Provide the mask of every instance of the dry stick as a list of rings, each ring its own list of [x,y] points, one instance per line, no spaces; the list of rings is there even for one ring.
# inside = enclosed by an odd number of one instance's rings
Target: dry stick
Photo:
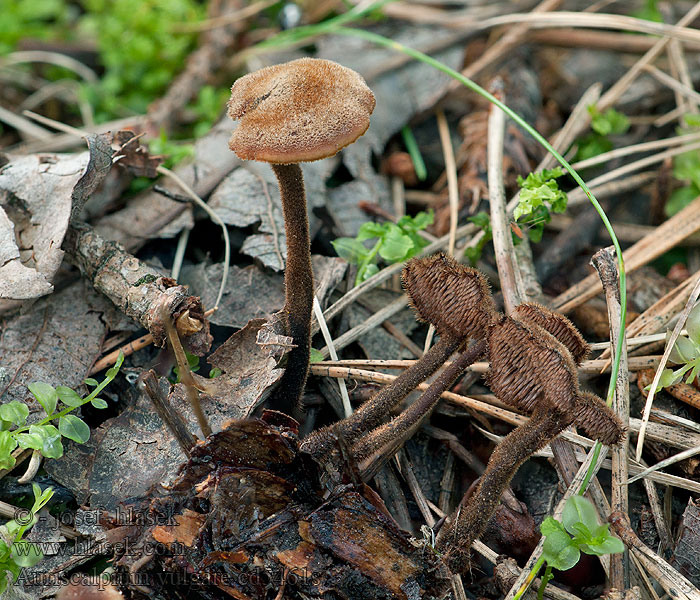
[[[161,304],[161,318],[165,327],[165,331],[178,364],[180,380],[185,386],[189,402],[195,414],[202,433],[205,438],[211,435],[212,431],[207,419],[201,407],[199,399],[199,393],[188,362],[185,352],[175,328],[172,323],[169,312],[165,303]]]
[[[700,148],[700,143],[688,144],[690,145],[671,149],[627,164],[608,172],[593,179],[589,183],[590,186],[596,187],[615,180],[622,176],[648,166],[662,162],[667,159]],[[568,206],[576,206],[585,204],[586,196],[577,190],[573,190],[569,195]]]
[[[700,591],[691,582],[643,543],[631,528],[628,515],[620,513],[614,513],[611,518],[613,531],[620,537],[630,550],[633,555],[642,563],[647,571],[659,582],[672,600],[700,600]]]
[[[630,273],[654,259],[676,245],[678,241],[700,230],[700,199],[699,197],[681,211],[656,228],[649,236],[630,247],[623,254],[626,272]],[[591,274],[552,301],[552,307],[563,313],[567,313],[602,291],[602,286],[595,274]]]
[[[340,350],[352,343],[368,331],[378,326],[408,305],[408,300],[405,295],[396,299],[386,306],[372,315],[360,324],[346,332],[333,341],[336,351]],[[324,346],[320,351],[325,359],[331,354],[328,346]]]
[[[488,165],[488,185],[494,250],[505,307],[506,314],[510,315],[523,300],[516,282],[516,266],[510,226],[506,215],[505,200],[505,191],[503,185],[502,169],[503,161],[503,148],[505,129],[505,114],[497,107],[491,104],[488,125],[487,161]],[[492,83],[492,92],[499,100],[504,101],[503,84],[499,79]]]
[[[661,377],[662,372],[667,362],[674,345],[686,321],[689,314],[700,294],[700,279],[695,284],[684,310],[680,313],[678,321],[668,341],[660,362],[651,385],[651,388],[647,397],[643,413],[642,420],[637,442],[635,457],[639,461],[641,458],[644,441],[654,397]]]
[[[647,51],[656,43],[657,39],[630,33],[597,31],[593,30],[557,29],[558,30],[532,31],[528,32],[527,37],[528,41],[543,45],[548,45],[568,47],[583,47],[589,50],[597,48],[627,53],[642,53]],[[695,52],[700,51],[700,45],[693,43],[686,43],[686,49]]]
[[[695,141],[700,140],[700,133],[696,132],[679,136],[672,136],[668,138],[635,144],[615,149],[593,157],[572,164],[572,168],[579,170],[585,168],[608,163],[619,158],[633,154],[641,153],[683,144]]]
[[[383,269],[359,285],[353,288],[334,304],[324,311],[325,321],[329,321],[355,301],[358,297],[376,287],[396,274],[400,273],[404,265],[400,262]],[[419,256],[427,256],[445,247],[449,241],[449,236],[444,236],[423,249]],[[458,228],[456,234],[458,239],[469,235],[477,231],[477,227],[471,223]],[[318,325],[314,324],[312,328],[312,335],[318,331]]]
[[[627,483],[630,484],[640,479],[644,478],[648,475],[668,466],[696,455],[700,453],[700,447],[695,447],[681,452],[661,461],[637,474],[633,477],[629,479]]]
[[[700,271],[691,276],[661,298],[639,316],[626,328],[628,339],[627,343],[630,344],[632,339],[658,331],[666,325],[678,312],[689,296],[693,286],[700,278]],[[607,348],[598,358],[605,359],[611,356]],[[660,339],[666,339],[664,334]]]
[[[657,226],[644,225],[622,222],[612,222],[613,227],[619,240],[626,242],[635,243],[642,239],[654,231]],[[576,222],[573,217],[562,215],[552,215],[552,220],[544,226],[547,229],[555,231],[563,231],[571,227]],[[700,234],[696,233],[680,241],[678,245],[682,247],[695,247],[700,246]],[[648,172],[644,174],[644,183],[654,180],[658,177],[658,173]],[[599,189],[595,196],[600,197]]]
[[[614,84],[601,98],[598,104],[598,108],[603,112],[614,105],[642,71],[645,66],[652,63],[665,49],[671,38],[665,37],[658,41],[629,69],[627,73]],[[683,27],[692,23],[700,13],[700,3],[695,3],[686,15],[678,21],[677,26]]]
[[[694,100],[697,102],[700,101],[700,94],[691,88],[688,87],[673,77],[650,65],[646,65],[643,69],[660,82],[670,88],[676,93],[683,97]],[[685,111],[685,107],[681,104],[681,108]]]
[[[144,389],[151,400],[160,418],[168,427],[185,454],[189,458],[191,454],[191,450],[196,444],[196,439],[190,432],[185,422],[179,414],[163,395],[159,387],[157,378],[151,369],[140,376],[140,381],[143,383]]]
[[[557,151],[561,152],[571,145],[576,138],[587,126],[590,119],[588,112],[588,106],[596,102],[601,92],[601,85],[597,83],[589,87],[580,98],[563,127],[552,137],[551,144]],[[547,168],[551,168],[556,161],[550,153],[546,155],[534,171],[540,171]],[[507,214],[511,214],[519,202],[519,192],[506,205]],[[470,241],[470,245],[476,245],[485,235],[483,231],[479,231]]]
[[[627,346],[623,339],[615,392],[612,407],[622,421],[625,431],[619,444],[611,448],[612,468],[612,493],[611,497],[612,511],[629,514],[629,503],[627,482],[628,476],[628,453],[629,435],[627,431],[629,423],[629,376],[627,364]],[[591,262],[598,272],[603,287],[605,291],[610,329],[610,347],[614,361],[615,351],[622,327],[620,320],[620,294],[618,278],[617,263],[614,257],[614,249],[609,247],[601,250],[594,255]],[[610,579],[612,587],[621,590],[629,588],[629,555],[625,554],[615,554],[610,557]]]
[[[317,363],[313,369],[313,375],[327,375],[329,369],[341,369],[351,367],[350,372],[354,373],[363,368],[388,369],[404,369],[409,368],[417,361],[414,359],[348,359],[336,361],[323,361],[323,363]],[[630,371],[638,371],[658,366],[661,355],[642,356],[630,357],[628,367]],[[578,368],[579,374],[588,374],[601,375],[601,367],[606,361],[595,359],[583,361]],[[476,362],[468,369],[473,373],[485,374],[489,371],[489,362]],[[374,371],[361,371],[361,373],[374,373]],[[445,367],[452,363],[446,361]],[[664,334],[660,339],[666,339]],[[338,374],[342,371],[334,371]],[[610,343],[605,341],[606,346]],[[630,346],[631,341],[627,340]]]
[[[320,327],[324,339],[328,345],[329,355],[334,360],[338,360],[338,355],[325,319],[323,317],[323,312],[317,297],[314,294],[313,301],[313,310]],[[338,381],[343,407],[344,417],[346,417],[353,413],[350,402],[345,381],[341,379]]]
[[[683,47],[678,40],[672,39],[669,45],[669,58],[672,65],[676,64],[680,80],[686,88],[693,90],[693,85],[692,78],[690,74],[687,62],[685,58]],[[696,102],[689,98],[688,103],[688,108],[691,113],[696,114],[700,111]]]
[[[583,27],[626,30],[665,36],[674,37],[684,42],[700,43],[700,31],[684,26],[691,22],[700,12],[693,9],[689,13],[679,21],[677,25],[661,24],[623,15],[607,14],[591,14],[579,12],[561,11],[542,13],[515,13],[479,20],[469,19],[460,19],[447,15],[441,23],[447,27],[458,29],[468,27],[473,31],[485,30],[504,25],[515,23],[527,23],[534,29],[546,29],[552,27]],[[629,84],[627,82],[620,94],[624,92]],[[616,96],[612,102],[613,105],[620,96]],[[605,109],[611,105],[606,103]]]
[[[445,165],[445,170],[447,178],[450,222],[447,253],[454,257],[455,252],[456,234],[458,219],[459,192],[458,185],[457,169],[454,152],[452,144],[447,121],[443,110],[439,108],[436,112],[437,123]],[[435,330],[434,324],[430,324],[426,337],[423,351],[426,353],[432,343]]]

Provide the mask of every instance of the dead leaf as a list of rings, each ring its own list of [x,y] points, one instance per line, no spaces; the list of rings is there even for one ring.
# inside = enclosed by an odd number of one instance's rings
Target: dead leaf
[[[209,317],[209,321],[216,325],[241,328],[252,319],[269,317],[284,306],[284,276],[280,273],[275,273],[255,265],[242,268],[234,265],[229,268],[227,283],[218,310]],[[202,264],[185,267],[180,278],[181,282],[189,286],[191,291],[200,295],[204,307],[213,306],[219,289],[222,270],[222,263],[208,266]],[[347,269],[347,263],[341,259],[314,255],[312,261],[316,294],[322,305],[344,276]]]
[[[62,385],[79,389],[93,363],[99,355],[102,341],[106,330],[105,320],[115,322],[115,317],[118,312],[108,300],[97,293],[87,282],[80,281],[49,298],[36,302],[28,312],[6,318],[0,326],[4,334],[0,337],[0,402],[21,401],[31,396],[26,387],[30,382],[43,381],[55,386]]]
[[[158,177],[157,168],[163,163],[163,156],[150,156],[148,149],[141,145],[134,132],[126,130],[122,130],[113,134],[113,146],[116,146],[116,155],[114,160],[117,165],[128,170],[131,175],[152,178]]]
[[[112,151],[109,138],[104,135],[92,134],[87,137],[88,152],[70,155],[38,154],[13,158],[0,169],[0,284],[0,298],[23,300],[39,297],[53,291],[52,280],[63,259],[64,254],[61,247],[69,222],[80,214],[85,203],[110,170]]]
[[[277,368],[278,360],[292,348],[292,338],[279,333],[283,330],[282,325],[270,325],[268,321],[261,319],[253,319],[244,328],[235,333],[206,359],[212,367],[221,369],[222,374],[212,379],[194,375],[200,389],[205,390],[205,395],[216,399],[226,404],[229,418],[243,418],[249,416],[257,406],[265,400],[271,391],[272,386],[280,380],[284,370]],[[262,331],[263,339],[261,343],[258,335]]]

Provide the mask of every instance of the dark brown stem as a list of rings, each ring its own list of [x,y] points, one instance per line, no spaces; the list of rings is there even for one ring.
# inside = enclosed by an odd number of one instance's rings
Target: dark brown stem
[[[283,311],[287,324],[288,334],[292,337],[296,346],[288,355],[286,368],[277,393],[277,400],[289,410],[298,404],[304,391],[309,368],[310,350],[310,326],[313,302],[313,277],[310,250],[310,240],[306,202],[302,171],[298,164],[273,164],[272,166],[279,184],[285,224],[287,247],[287,258],[285,272],[285,303]]]
[[[426,379],[440,368],[448,358],[461,347],[465,340],[444,334],[433,347],[408,369],[403,372],[389,385],[382,389],[351,416],[331,426],[313,433],[302,443],[302,450],[308,452],[318,459],[325,457],[332,451],[337,437],[342,437],[346,444],[353,444],[361,435],[380,424],[390,410]]]
[[[196,445],[196,440],[187,427],[184,421],[177,411],[170,405],[165,396],[159,388],[157,379],[153,371],[150,370],[141,375],[140,379],[160,418],[168,427],[179,444],[185,455],[189,458],[191,454],[191,449]]]
[[[470,545],[484,530],[500,501],[501,496],[522,463],[539,449],[545,445],[571,423],[572,418],[551,407],[538,407],[528,422],[518,427],[505,437],[493,452],[486,469],[479,481],[477,488],[467,501],[462,503],[451,517],[450,522],[439,532],[436,548],[444,554],[447,565],[455,573],[462,573],[469,567]]]
[[[430,415],[440,399],[442,393],[448,389],[467,367],[476,361],[485,353],[487,348],[485,340],[479,340],[466,350],[458,355],[453,362],[449,364],[422,395],[399,415],[386,424],[372,431],[360,439],[352,448],[352,453],[357,462],[367,458],[381,450],[381,455],[375,458],[367,468],[363,470],[363,478],[368,479],[374,476],[389,457],[393,456],[398,449],[418,428]]]
[[[211,435],[212,431],[207,419],[201,407],[199,396],[199,391],[194,380],[186,355],[178,334],[167,312],[166,306],[164,303],[161,307],[161,314],[167,337],[169,341],[178,365],[180,381],[184,384],[189,402],[198,421],[202,433],[205,438]]]

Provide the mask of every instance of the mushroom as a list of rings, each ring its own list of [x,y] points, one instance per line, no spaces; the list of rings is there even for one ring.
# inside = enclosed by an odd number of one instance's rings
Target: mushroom
[[[539,305],[520,305],[512,314],[491,325],[488,338],[490,361],[489,383],[492,390],[504,401],[533,415],[528,422],[518,427],[505,437],[492,453],[488,465],[472,495],[465,499],[438,536],[437,549],[445,553],[448,566],[455,572],[463,572],[469,563],[469,549],[472,543],[483,531],[498,505],[503,492],[522,463],[572,423],[579,424],[592,436],[607,444],[617,444],[622,436],[623,428],[617,416],[596,395],[579,391],[576,364],[571,348],[580,361],[588,349],[580,334],[567,319]],[[557,338],[550,331],[558,332]]]
[[[296,347],[289,353],[286,370],[281,382],[278,400],[290,407],[299,401],[304,389],[308,372],[310,348],[310,325],[313,297],[313,278],[311,265],[309,229],[302,171],[298,163],[318,160],[335,155],[339,150],[353,142],[367,130],[375,102],[374,96],[361,76],[352,70],[329,60],[303,58],[283,64],[267,67],[238,79],[233,85],[227,115],[241,122],[230,139],[229,146],[240,158],[271,163],[279,184],[284,217],[287,243],[287,259],[285,273],[285,304],[282,312],[286,321],[287,333],[293,337]]]
[[[342,437],[344,443],[352,444],[361,436],[381,423],[389,411],[421,383],[440,368],[451,355],[462,348],[470,338],[483,340],[491,323],[497,319],[497,313],[486,279],[478,270],[460,264],[443,252],[429,257],[409,260],[403,270],[402,282],[419,320],[433,323],[440,338],[424,355],[390,384],[381,390],[352,415],[333,425],[313,433],[302,443],[302,448],[318,459],[328,455],[332,450],[337,437]],[[413,427],[425,412],[431,410],[441,393],[433,394],[441,388],[446,389],[459,374],[453,366],[422,401],[403,418],[384,429],[371,433],[366,447],[362,443],[352,451],[363,457],[388,441],[387,437],[404,432]],[[470,363],[479,358],[487,347],[480,342],[466,351]]]

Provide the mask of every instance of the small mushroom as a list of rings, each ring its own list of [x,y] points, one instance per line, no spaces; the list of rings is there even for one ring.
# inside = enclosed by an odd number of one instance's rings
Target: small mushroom
[[[440,338],[420,359],[374,396],[349,417],[329,427],[313,433],[304,441],[302,448],[319,459],[331,452],[337,437],[342,437],[345,444],[353,444],[357,439],[382,422],[389,412],[394,407],[421,383],[440,368],[450,356],[464,346],[469,339],[483,340],[491,323],[497,318],[497,312],[486,279],[479,271],[461,264],[441,252],[430,257],[410,260],[403,269],[402,282],[419,320],[433,323]],[[430,410],[439,397],[432,394],[442,387],[442,392],[459,375],[452,368],[425,399],[404,418],[368,439],[369,445],[356,448],[360,455],[365,456],[387,440],[386,435],[402,432],[413,426],[426,410]],[[471,363],[485,351],[485,344],[479,344],[469,353]]]
[[[469,564],[469,549],[472,543],[483,531],[498,505],[503,492],[522,463],[572,423],[580,425],[592,436],[607,444],[617,444],[622,436],[623,428],[617,416],[596,395],[579,391],[576,363],[569,348],[573,349],[579,359],[589,351],[579,333],[568,320],[539,305],[520,305],[511,317],[503,317],[490,327],[488,339],[491,366],[488,378],[491,389],[504,401],[531,414],[530,420],[514,430],[501,441],[492,454],[486,469],[473,493],[454,514],[438,536],[437,548],[445,553],[448,565],[454,572],[463,572]],[[550,331],[558,332],[557,338]]]
[[[279,184],[284,216],[287,244],[287,260],[285,272],[286,297],[283,311],[288,333],[293,337],[296,347],[289,353],[286,370],[280,385],[278,400],[289,408],[298,402],[303,392],[308,372],[310,348],[310,325],[313,297],[313,278],[311,266],[310,241],[303,175],[298,163],[318,160],[335,155],[339,150],[353,142],[367,130],[375,102],[373,94],[359,74],[334,62],[320,59],[303,58],[283,64],[267,67],[238,79],[232,87],[228,113],[231,118],[241,122],[229,141],[229,146],[240,158],[271,163]]]

